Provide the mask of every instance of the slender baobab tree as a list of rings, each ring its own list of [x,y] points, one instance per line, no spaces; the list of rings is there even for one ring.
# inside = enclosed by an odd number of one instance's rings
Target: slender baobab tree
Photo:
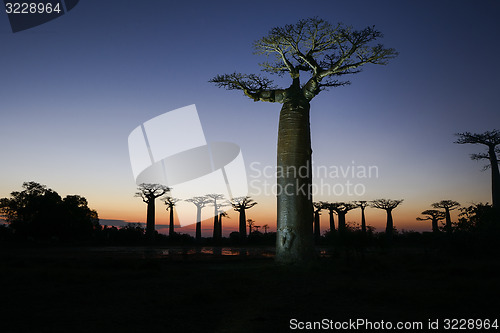
[[[320,201],[321,206],[322,204],[322,209],[324,209],[328,210],[329,214],[329,221],[330,231],[331,233],[335,231],[334,216],[335,212],[333,203],[326,202],[324,201]]]
[[[399,200],[385,199],[378,199],[371,201],[370,206],[374,208],[383,209],[385,210],[387,214],[386,234],[390,240],[391,237],[392,238],[394,227],[392,215],[392,210],[396,208],[397,206],[403,202],[403,199]]]
[[[318,17],[301,20],[294,24],[273,28],[268,35],[253,43],[256,52],[275,59],[262,64],[264,71],[281,76],[287,74],[291,82],[287,88],[277,88],[270,79],[260,75],[235,73],[215,76],[211,81],[219,86],[231,90],[241,90],[246,96],[255,101],[275,102],[282,104],[278,129],[277,158],[277,168],[284,172],[278,172],[276,261],[283,263],[307,262],[314,257],[314,248],[312,224],[313,213],[312,196],[311,160],[312,156],[309,119],[310,101],[322,91],[328,88],[345,85],[349,81],[338,81],[339,76],[360,72],[359,68],[367,64],[386,64],[388,60],[396,56],[395,50],[374,42],[383,36],[373,27],[368,27],[362,30],[355,30],[351,27],[338,24],[334,26]],[[298,172],[305,169],[309,172]],[[305,72],[305,77],[300,75]]]
[[[366,201],[356,201],[355,203],[361,210],[361,223],[362,233],[365,234],[366,234],[366,226],[365,213],[365,209],[368,205],[368,202]]]
[[[244,240],[246,237],[246,210],[251,208],[257,204],[257,202],[253,201],[254,200],[247,196],[246,197],[242,197],[234,198],[233,199],[231,204],[235,211],[239,212],[239,232],[240,240]]]
[[[223,210],[220,210],[219,212],[218,225],[219,229],[218,230],[218,238],[221,239],[222,239],[222,225],[223,217],[226,218],[230,218],[228,214],[228,213]]]
[[[220,229],[219,220],[219,211],[220,205],[217,201],[219,200],[219,202],[225,198],[225,196],[221,194],[207,194],[206,197],[212,200],[212,203],[214,207],[214,220],[213,237],[214,241],[218,241],[221,238],[219,233]]]
[[[452,200],[442,200],[442,201],[434,203],[431,206],[434,208],[440,208],[445,210],[445,219],[446,223],[445,225],[445,229],[448,234],[452,232],[452,224],[451,220],[450,211],[455,209],[461,205],[457,202]]]
[[[417,217],[416,220],[421,221],[431,220],[432,226],[432,231],[435,233],[439,233],[438,221],[445,219],[446,215],[445,212],[444,212],[437,210],[426,210],[421,213],[423,215],[428,215],[425,218]]]
[[[146,232],[146,236],[149,241],[154,241],[155,235],[155,202],[156,198],[160,197],[167,193],[171,189],[168,187],[160,184],[142,183],[138,186],[138,191],[134,196],[142,198],[143,202],[147,203],[147,211]]]
[[[197,210],[196,227],[195,238],[197,242],[201,242],[201,212],[203,207],[207,204],[213,200],[210,199],[205,196],[195,196],[195,197],[188,199],[184,200],[192,203],[196,206]]]
[[[266,225],[263,225],[265,235],[266,233],[267,235],[267,230],[269,229],[269,225],[268,224],[264,224]]]
[[[333,210],[337,213],[338,217],[338,229],[340,233],[341,233],[345,232],[346,228],[346,221],[345,217],[348,212],[350,210],[358,208],[359,207],[355,204],[351,203],[337,202],[338,203],[333,203]]]
[[[321,236],[320,227],[320,217],[321,213],[320,212],[323,208],[323,204],[320,202],[315,202],[313,203],[314,209],[314,238],[317,243],[319,241]]]
[[[169,236],[173,236],[175,234],[174,227],[174,207],[176,204],[180,199],[174,198],[170,196],[168,196],[164,198],[164,202],[166,206],[166,210],[169,211],[169,215],[170,219],[169,224]]]
[[[479,144],[486,145],[488,149],[487,153],[471,154],[471,159],[475,160],[488,159],[490,163],[488,167],[491,168],[492,188],[492,204],[497,214],[500,206],[500,176],[498,163],[499,161],[497,156],[500,152],[498,145],[500,145],[500,130],[494,130],[492,131],[487,131],[480,134],[467,132],[463,133],[457,133],[458,139],[454,143],[461,144]]]

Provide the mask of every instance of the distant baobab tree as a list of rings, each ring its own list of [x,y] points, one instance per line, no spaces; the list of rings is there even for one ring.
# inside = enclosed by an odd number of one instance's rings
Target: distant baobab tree
[[[446,215],[445,212],[444,212],[437,210],[426,210],[421,213],[423,215],[427,215],[427,217],[425,218],[421,218],[419,217],[415,218],[419,221],[422,221],[431,220],[432,226],[432,231],[435,233],[439,233],[438,221],[445,219]]]
[[[358,206],[352,203],[336,202],[338,203],[333,203],[333,210],[337,213],[338,217],[338,229],[340,233],[345,232],[346,228],[346,221],[345,217],[346,215],[350,210],[358,208]]]
[[[445,219],[446,223],[445,225],[445,229],[447,233],[451,233],[452,231],[452,226],[450,214],[450,211],[455,209],[461,205],[457,202],[452,200],[442,200],[442,201],[434,203],[431,206],[434,208],[440,208],[445,210]]]
[[[471,154],[471,158],[474,160],[488,159],[490,163],[489,168],[491,168],[492,188],[492,204],[497,214],[500,206],[500,177],[497,154],[500,153],[500,148],[497,146],[500,145],[500,130],[494,130],[492,131],[487,131],[480,134],[467,132],[461,133],[457,133],[458,138],[454,143],[461,144],[480,144],[488,146],[488,153]]]
[[[249,235],[251,235],[253,227],[254,227],[255,221],[251,219],[249,219],[248,218],[247,223],[249,230]]]
[[[334,216],[335,212],[333,203],[326,202],[324,201],[320,201],[321,206],[322,204],[322,209],[324,209],[328,210],[329,214],[329,220],[330,232],[334,232],[335,231]]]
[[[218,238],[221,239],[222,239],[222,225],[223,217],[225,218],[229,218],[229,217],[228,213],[222,210],[219,211],[218,226],[219,226],[218,233]]]
[[[320,212],[323,208],[323,204],[320,202],[315,202],[313,203],[314,209],[314,237],[316,242],[318,242],[319,241],[321,236],[320,227]]]
[[[274,57],[273,61],[261,63],[264,71],[281,76],[288,74],[292,84],[286,88],[277,88],[269,78],[255,74],[245,74],[237,73],[218,75],[210,81],[229,90],[240,90],[252,100],[282,104],[279,121],[277,151],[277,169],[288,171],[278,173],[277,182],[279,190],[277,196],[277,239],[275,261],[282,263],[291,263],[306,262],[314,258],[314,248],[312,224],[313,215],[311,162],[312,156],[309,119],[310,101],[322,91],[328,88],[346,85],[349,81],[338,81],[339,76],[360,72],[359,68],[367,64],[376,64],[383,65],[398,54],[391,48],[384,48],[383,45],[373,43],[383,35],[372,27],[357,30],[339,23],[335,26],[319,18],[302,19],[295,24],[273,28],[268,35],[253,43],[257,53]],[[305,169],[309,171],[299,176],[297,172]],[[301,73],[308,74],[302,81]]]
[[[219,209],[220,204],[217,203],[217,199],[219,202],[225,198],[225,196],[221,194],[208,194],[205,196],[213,201],[214,211],[214,220],[213,237],[214,241],[220,240],[221,238],[220,230],[221,230],[219,223]]]
[[[378,199],[371,201],[370,206],[374,208],[383,209],[386,211],[387,215],[386,231],[386,235],[390,238],[392,238],[394,227],[392,215],[392,210],[396,208],[397,206],[403,202],[403,199],[399,200],[385,199]]]
[[[267,235],[267,230],[269,229],[269,225],[268,224],[264,224],[266,225],[263,225],[265,235],[266,233]]]
[[[205,196],[195,196],[195,197],[188,199],[184,200],[187,202],[191,202],[196,206],[197,210],[196,227],[195,238],[197,242],[201,242],[201,214],[202,208],[212,200],[210,199]]]
[[[356,201],[355,203],[361,210],[361,229],[363,234],[366,234],[366,226],[365,213],[365,209],[368,205],[368,202],[366,201]]]
[[[169,218],[170,216],[169,225],[169,236],[173,236],[175,232],[174,229],[174,207],[176,204],[180,199],[174,198],[170,196],[168,196],[164,198],[164,202],[167,207],[166,210],[169,211]]]
[[[166,194],[170,189],[169,187],[159,184],[143,183],[138,186],[138,192],[134,195],[137,197],[141,197],[143,201],[147,204],[147,213],[146,232],[146,236],[149,241],[153,241],[155,236],[155,202],[156,198],[160,197]]]
[[[232,202],[231,204],[235,211],[239,212],[239,232],[240,240],[244,240],[246,237],[246,210],[251,208],[257,204],[258,203],[254,201],[248,196],[243,197],[233,198]]]

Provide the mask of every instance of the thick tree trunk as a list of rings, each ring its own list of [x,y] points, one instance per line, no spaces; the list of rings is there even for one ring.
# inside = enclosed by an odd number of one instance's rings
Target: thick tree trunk
[[[361,207],[362,214],[361,219],[361,223],[362,233],[364,234],[366,233],[366,229],[365,212],[365,207]]]
[[[277,232],[276,255],[275,260],[280,263],[304,263],[310,261],[314,258],[313,224],[313,210],[311,188],[312,179],[311,174],[311,145],[309,116],[310,106],[308,102],[297,98],[285,102],[281,108],[278,133],[277,158],[278,175],[277,180]]]
[[[240,212],[239,217],[239,232],[240,240],[242,241],[246,239],[246,210],[244,209],[242,209],[238,212]]]
[[[446,207],[445,210],[445,218],[446,222],[445,227],[447,233],[450,234],[452,230],[451,220],[450,211],[448,207]]]
[[[392,238],[394,226],[393,223],[392,213],[392,209],[388,209],[386,210],[387,214],[387,219],[386,230],[386,234],[390,240]]]
[[[218,223],[218,235],[219,239],[222,239],[222,218],[223,218],[222,214],[219,214]]]
[[[173,236],[175,232],[174,231],[174,217],[173,206],[171,206],[170,209],[170,217],[169,232],[169,236]]]
[[[318,243],[320,239],[321,235],[320,230],[320,216],[319,211],[315,211],[317,212],[314,212],[314,236],[316,243]]]
[[[432,218],[432,231],[435,233],[439,233],[438,220],[436,218]]]
[[[346,212],[337,212],[338,216],[338,229],[339,233],[341,233],[345,232],[346,228],[346,220],[345,218]]]
[[[493,207],[496,211],[497,215],[500,209],[499,204],[500,206],[500,176],[497,157],[495,151],[495,146],[489,146],[489,157],[491,165],[492,179],[492,203]]]
[[[201,240],[201,207],[197,207],[197,216],[195,240],[198,242],[202,241]]]
[[[219,227],[218,226],[218,214],[214,216],[214,220],[213,233],[213,237],[214,241],[215,241],[219,240],[219,236],[218,231]]]
[[[334,217],[333,210],[330,210],[329,213],[330,232],[336,231],[335,230]]]
[[[149,199],[147,203],[147,213],[146,232],[146,236],[149,241],[153,241],[155,237],[155,199],[153,198],[154,199]]]

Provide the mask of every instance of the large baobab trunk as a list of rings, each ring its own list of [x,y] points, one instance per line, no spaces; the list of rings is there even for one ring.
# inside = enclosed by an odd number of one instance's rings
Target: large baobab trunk
[[[199,242],[201,241],[201,209],[203,208],[198,206],[197,209],[197,217],[196,228],[195,239],[198,243]]]
[[[335,230],[334,217],[333,210],[330,210],[329,213],[330,232],[336,231]]]
[[[389,237],[387,238],[392,238],[394,226],[393,223],[392,213],[392,209],[386,209],[387,215],[386,234]]]
[[[173,236],[175,232],[174,229],[174,216],[173,207],[174,206],[170,207],[170,214],[169,231],[169,236]]]
[[[146,236],[148,240],[153,241],[155,237],[155,202],[154,198],[148,201],[147,206],[147,213],[146,232]]]
[[[313,208],[311,190],[311,146],[309,117],[310,105],[306,100],[297,98],[284,102],[280,114],[278,134],[277,157],[278,176],[277,181],[278,186],[277,201],[277,230],[276,261],[282,263],[294,263],[308,261],[314,258],[314,248],[312,226]]]
[[[365,234],[366,232],[366,228],[365,211],[365,207],[361,206],[362,215],[361,218],[361,225],[362,233]]]
[[[451,234],[452,230],[451,218],[450,213],[450,209],[447,207],[445,207],[445,219],[446,223],[445,226],[446,232],[449,234]]]
[[[240,240],[242,240],[246,239],[246,214],[245,209],[241,209],[239,212],[239,234]]]
[[[496,214],[500,215],[498,211],[500,210],[500,175],[497,158],[495,150],[495,146],[491,145],[489,147],[489,157],[491,166],[492,178],[492,204],[495,210],[496,210]]]
[[[432,229],[433,233],[437,233],[441,232],[439,230],[438,223],[438,219],[433,217],[431,221],[432,225]]]
[[[346,229],[346,221],[345,216],[347,212],[337,212],[338,216],[338,231],[344,233]]]

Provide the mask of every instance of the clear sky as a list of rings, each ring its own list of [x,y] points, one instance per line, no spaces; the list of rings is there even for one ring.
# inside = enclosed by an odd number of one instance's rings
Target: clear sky
[[[415,218],[433,202],[449,198],[468,206],[473,202],[491,202],[490,173],[481,171],[484,163],[470,160],[468,154],[482,151],[483,147],[453,144],[455,132],[480,132],[500,127],[500,77],[498,33],[500,29],[500,2],[492,0],[409,1],[393,0],[367,1],[162,1],[82,0],[72,11],[53,21],[25,31],[12,33],[5,13],[0,13],[0,131],[1,147],[0,198],[20,189],[23,182],[33,180],[46,185],[62,195],[77,194],[85,196],[102,219],[145,221],[146,205],[134,195],[136,188],[129,161],[127,139],[130,132],[145,121],[170,110],[196,103],[207,141],[227,141],[240,144],[251,184],[249,193],[260,203],[246,214],[260,225],[268,224],[275,229],[275,197],[265,194],[264,180],[272,181],[272,177],[257,177],[266,167],[275,165],[278,116],[281,105],[251,101],[240,92],[220,89],[207,81],[215,75],[237,71],[247,73],[258,72],[262,58],[253,54],[252,42],[264,36],[271,28],[309,17],[318,16],[333,23],[341,22],[359,29],[372,25],[384,33],[383,45],[397,49],[400,55],[386,66],[366,66],[362,72],[350,77],[352,85],[322,92],[311,103],[312,148],[315,165],[330,168],[375,166],[378,172],[370,178],[334,179],[339,183],[362,184],[363,195],[320,194],[313,199],[331,201],[369,200],[379,198],[406,199],[394,212],[395,227],[399,229],[430,230],[430,223],[415,222]],[[384,212],[368,208],[366,221],[382,232],[385,222]],[[162,205],[158,205],[157,224],[167,224],[168,215]],[[236,212],[231,212],[224,235],[232,230],[237,220]],[[347,221],[359,221],[359,210],[347,214]],[[324,213],[322,223],[326,229],[328,218]]]

